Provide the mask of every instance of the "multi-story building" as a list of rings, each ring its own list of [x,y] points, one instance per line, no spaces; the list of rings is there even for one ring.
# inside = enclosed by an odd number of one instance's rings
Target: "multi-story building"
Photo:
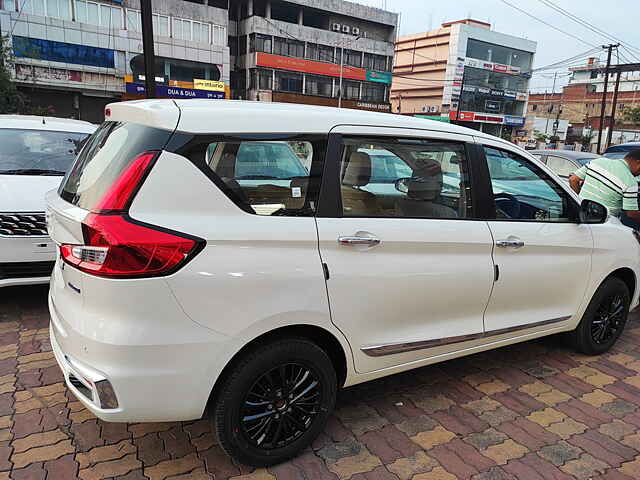
[[[325,105],[383,111],[390,111],[389,96],[395,37],[398,15],[384,10],[342,0],[240,0],[232,3],[229,41],[233,68],[232,89],[234,98]]]
[[[536,42],[491,30],[491,24],[469,19],[441,24],[441,28],[424,33],[405,36],[397,38],[391,98],[393,111],[403,114],[434,117],[444,121],[455,121],[472,128],[496,135],[510,136],[522,134],[524,124],[531,68],[536,48]]]
[[[106,2],[83,0],[0,0],[0,35],[8,38],[13,51],[14,75],[19,89],[26,94],[33,106],[50,107],[55,115],[78,118],[96,122],[103,121],[103,105],[118,99],[142,98],[144,73],[139,0],[130,0]],[[153,18],[156,67],[157,95],[163,97],[223,97],[230,78],[229,49],[227,44],[228,13],[226,0],[207,0],[196,2],[181,0],[153,0]]]

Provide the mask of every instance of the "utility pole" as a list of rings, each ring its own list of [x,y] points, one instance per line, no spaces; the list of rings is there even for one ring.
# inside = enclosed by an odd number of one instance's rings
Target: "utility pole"
[[[544,134],[546,135],[548,134],[549,114],[551,113],[548,108],[545,101],[546,117],[545,131]],[[557,77],[557,72],[555,72],[554,75],[553,85],[552,89],[551,100],[553,106],[553,100],[555,92],[555,89]],[[545,98],[546,96],[546,90],[545,92]]]
[[[609,147],[612,139],[613,130],[615,126],[615,118],[617,103],[619,88],[621,73],[618,69],[612,102],[611,121],[610,126],[607,133],[607,137],[605,145],[605,149]]]
[[[462,102],[464,90],[465,77],[464,72],[464,67],[463,69],[463,73],[461,85],[460,89],[460,93],[458,99],[458,107],[456,111],[456,122],[460,121],[459,120],[460,111],[462,107]]]
[[[613,49],[618,47],[621,44],[610,44],[606,46],[603,45],[602,48],[608,50],[607,61],[605,71],[604,87],[602,99],[601,103],[600,122],[600,126],[598,136],[597,149],[597,153],[600,154],[601,152],[602,130],[603,132],[605,118],[606,104],[608,85],[609,71],[611,63],[611,58]]]
[[[153,35],[152,9],[151,0],[140,0],[143,47],[145,74],[145,88],[146,98],[156,98],[155,68],[155,61]]]

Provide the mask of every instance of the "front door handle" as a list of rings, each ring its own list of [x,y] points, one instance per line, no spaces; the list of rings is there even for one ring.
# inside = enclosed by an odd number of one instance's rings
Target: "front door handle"
[[[372,236],[362,236],[357,234],[353,236],[342,236],[338,237],[338,241],[341,245],[352,246],[374,246],[380,244],[380,239],[376,237]]]
[[[510,239],[502,240],[498,240],[496,241],[496,245],[497,247],[506,248],[519,248],[524,247],[525,243],[521,240],[520,239],[508,238]]]

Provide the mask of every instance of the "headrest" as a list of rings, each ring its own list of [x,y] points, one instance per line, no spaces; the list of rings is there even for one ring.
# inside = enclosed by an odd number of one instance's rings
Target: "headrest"
[[[343,184],[353,186],[365,186],[370,182],[371,174],[371,160],[369,154],[362,152],[353,152],[349,158],[349,162],[345,170],[342,182]]]
[[[411,198],[423,200],[434,200],[441,194],[443,181],[442,171],[440,165],[437,161],[429,159],[419,160],[419,162],[414,170],[412,177],[407,183],[408,190],[407,195]]]

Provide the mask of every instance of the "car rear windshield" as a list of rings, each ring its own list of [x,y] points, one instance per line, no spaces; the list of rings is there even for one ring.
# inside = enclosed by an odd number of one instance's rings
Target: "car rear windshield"
[[[24,129],[0,129],[0,174],[5,175],[11,174],[16,175],[64,175],[70,166],[80,147],[89,134],[85,133]]]
[[[139,124],[123,122],[104,122],[88,140],[80,152],[70,170],[60,186],[59,194],[65,200],[84,209],[92,210],[104,195],[107,190],[131,162],[141,153],[147,151],[162,150],[171,136],[171,131],[157,129]]]

